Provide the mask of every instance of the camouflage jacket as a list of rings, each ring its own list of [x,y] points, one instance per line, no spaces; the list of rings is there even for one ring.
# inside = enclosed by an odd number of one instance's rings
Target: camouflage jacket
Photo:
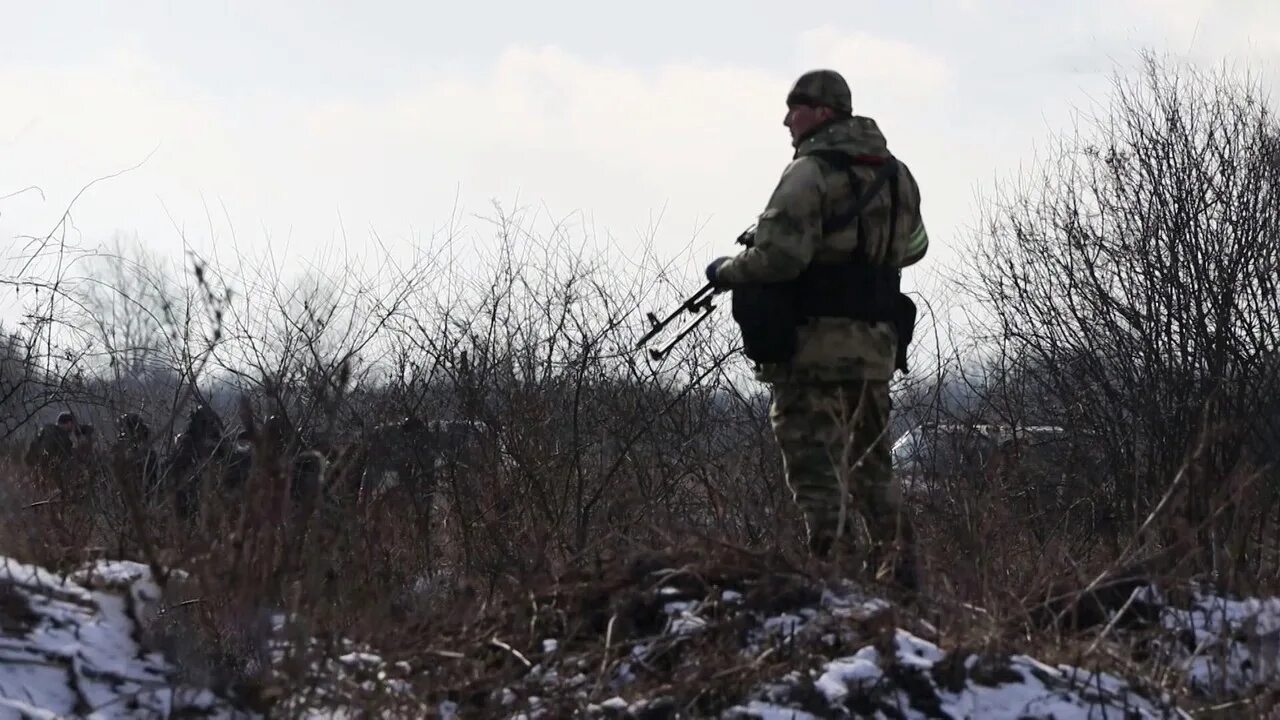
[[[883,158],[889,154],[886,142],[873,119],[857,116],[832,122],[797,143],[796,152],[756,224],[754,245],[719,266],[716,277],[730,287],[740,283],[772,283],[795,279],[812,263],[843,262],[862,243],[870,260],[900,268],[917,263],[926,253],[929,241],[920,212],[919,188],[908,167],[899,160],[896,236],[890,237],[891,198],[888,186],[869,202],[861,216],[867,237],[859,237],[859,222],[824,235],[823,221],[848,212],[857,201],[848,172],[814,156],[818,153],[838,152],[854,158]],[[892,379],[898,335],[890,322],[871,323],[839,317],[815,317],[799,327],[797,352],[789,363],[756,365],[756,378],[765,382],[812,382]],[[873,164],[853,164],[860,188],[869,187],[879,166]]]
[[[28,465],[44,469],[52,469],[69,462],[73,457],[74,445],[71,435],[55,424],[48,424],[40,428],[28,447],[25,460]]]

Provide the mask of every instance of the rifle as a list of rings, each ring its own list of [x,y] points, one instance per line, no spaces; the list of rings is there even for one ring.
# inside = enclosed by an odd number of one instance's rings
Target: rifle
[[[653,311],[646,314],[650,324],[650,330],[637,342],[636,349],[642,348],[685,312],[695,315],[695,319],[687,322],[675,336],[662,347],[648,350],[650,355],[654,360],[661,360],[687,335],[711,315],[716,306],[711,302],[713,297],[724,290],[716,288],[709,282],[688,298],[665,318],[660,321]],[[751,248],[754,244],[754,224],[739,235],[734,242]]]
[[[685,312],[693,314],[697,317],[683,326],[679,333],[662,347],[648,350],[653,360],[660,360],[674,348],[680,341],[709,316],[716,306],[710,301],[719,291],[709,282],[688,298],[665,318],[661,322],[653,312],[646,313],[651,326],[650,330],[637,342],[636,349],[643,348],[647,342],[653,338]]]

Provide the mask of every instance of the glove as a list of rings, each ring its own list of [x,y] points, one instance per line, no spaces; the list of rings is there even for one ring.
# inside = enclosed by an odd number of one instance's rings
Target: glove
[[[719,288],[727,287],[717,279],[717,273],[720,266],[730,259],[727,257],[720,257],[711,262],[706,269],[706,276],[708,280],[714,287]]]

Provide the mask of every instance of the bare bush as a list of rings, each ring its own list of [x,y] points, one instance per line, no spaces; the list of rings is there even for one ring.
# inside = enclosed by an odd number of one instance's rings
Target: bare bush
[[[245,644],[269,608],[301,612],[310,631],[375,637],[387,631],[386,618],[424,617],[455,593],[517,591],[529,582],[692,535],[715,542],[777,548],[795,540],[797,527],[770,439],[765,398],[745,380],[731,322],[705,326],[662,363],[634,351],[645,310],[668,306],[687,292],[682,274],[646,255],[622,273],[610,264],[620,249],[573,237],[560,226],[540,237],[525,216],[498,214],[490,253],[467,265],[443,261],[458,239],[447,236],[413,268],[383,264],[365,276],[345,256],[329,269],[316,263],[302,279],[285,278],[267,262],[220,266],[192,255],[180,270],[117,243],[63,286],[75,305],[63,315],[76,340],[92,350],[94,371],[78,397],[77,414],[93,418],[103,439],[85,463],[84,493],[41,505],[40,479],[26,470],[10,470],[5,484],[15,492],[8,519],[36,520],[34,526],[6,522],[5,551],[64,568],[98,554],[145,558],[157,568],[179,566],[193,574],[176,593],[185,621],[175,628],[174,651],[205,653],[191,662],[205,682],[244,682],[250,678],[234,668],[253,649]],[[385,429],[407,416],[472,428],[462,447],[437,446],[438,435],[412,435],[410,475],[380,498],[359,495],[379,480],[369,475],[370,455],[388,452]],[[160,456],[161,489],[150,493],[114,436],[117,415],[140,412],[154,431],[148,446]],[[210,405],[220,414],[214,451],[178,468],[184,417],[196,405]],[[193,517],[178,516],[172,486],[187,481],[198,486]],[[302,493],[310,462],[318,462],[320,486]],[[244,456],[252,459],[248,475],[237,469]]]
[[[85,445],[74,471],[49,478],[13,462],[0,468],[0,551],[62,569],[101,555],[144,558],[169,587],[161,640],[197,683],[231,688],[264,707],[283,711],[285,695],[315,691],[314,659],[350,638],[418,654],[429,629],[445,623],[466,630],[478,606],[524,606],[537,583],[608,576],[619,559],[677,546],[685,556],[706,545],[747,560],[803,554],[800,528],[769,427],[767,395],[749,377],[728,312],[703,325],[662,362],[634,350],[648,311],[670,308],[698,285],[697,274],[626,248],[499,209],[486,237],[433,237],[407,267],[380,258],[371,272],[343,253],[291,277],[268,258],[240,257],[229,266],[190,254],[176,267],[121,244],[79,260],[75,273],[55,259],[54,282],[19,273],[8,283],[31,295],[30,324],[0,347],[0,439],[16,450],[37,414],[67,405],[99,427],[97,446]],[[1116,108],[1093,137],[1068,139],[1039,187],[1012,193],[979,245],[976,293],[994,317],[978,356],[946,344],[946,292],[928,291],[912,374],[894,384],[896,429],[925,432],[935,452],[909,489],[937,604],[955,613],[943,630],[996,646],[1026,630],[1026,599],[1060,574],[1086,585],[1107,564],[1130,556],[1136,528],[1158,532],[1168,546],[1198,528],[1212,564],[1229,555],[1260,574],[1277,559],[1276,487],[1251,480],[1273,460],[1275,429],[1255,421],[1276,418],[1275,136],[1269,114],[1252,89],[1195,74],[1189,80],[1151,65],[1141,86],[1121,86]],[[120,413],[141,413],[154,431],[142,445],[160,457],[158,479],[145,479],[114,424]],[[184,459],[192,432],[181,420],[200,405],[219,415],[207,452]],[[270,662],[263,638],[284,617],[295,657]],[[187,516],[178,505],[176,485],[199,487]],[[1047,453],[1038,441],[1046,434],[1066,443],[1062,454]],[[1155,511],[1181,508],[1178,524]],[[390,699],[362,698],[362,710]]]
[[[1055,156],[1035,183],[1009,191],[997,205],[971,265],[972,290],[991,312],[991,333],[1015,364],[1005,376],[1030,388],[1040,412],[1101,455],[1106,471],[1092,479],[1095,491],[1105,498],[1112,537],[1131,534],[1161,499],[1198,438],[1209,437],[1209,446],[1196,455],[1181,507],[1187,527],[1200,529],[1200,545],[1210,559],[1226,525],[1207,522],[1227,476],[1271,463],[1274,420],[1265,415],[1280,386],[1276,363],[1280,337],[1280,303],[1275,269],[1280,263],[1280,129],[1256,82],[1169,65],[1148,56],[1140,81],[1117,81],[1114,102],[1087,132],[1061,138]],[[1233,512],[1229,523],[1263,523],[1274,529],[1275,485],[1246,516]]]

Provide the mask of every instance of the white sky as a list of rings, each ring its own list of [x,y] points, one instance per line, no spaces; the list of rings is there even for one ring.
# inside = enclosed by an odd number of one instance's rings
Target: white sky
[[[1143,47],[1212,63],[1246,60],[1273,79],[1280,56],[1280,3],[1274,0],[882,1],[600,3],[559,0],[497,3],[347,2],[2,2],[0,32],[0,197],[33,185],[41,189],[0,200],[0,247],[19,254],[22,235],[46,233],[84,183],[148,160],[142,167],[89,190],[73,211],[80,242],[92,246],[121,232],[159,250],[180,251],[179,227],[205,252],[212,238],[225,256],[232,227],[241,247],[304,263],[346,231],[355,252],[376,251],[371,231],[403,249],[459,217],[469,232],[482,233],[491,202],[531,206],[634,246],[655,226],[659,253],[690,258],[690,281],[709,258],[734,251],[730,241],[757,215],[791,153],[782,120],[786,90],[799,73],[821,65],[842,71],[852,84],[855,111],[877,118],[894,151],[912,166],[920,182],[934,249],[919,275],[953,266],[975,211],[975,194],[1032,159],[1036,143],[1069,124],[1069,109],[1105,97],[1113,62],[1131,64]]]

